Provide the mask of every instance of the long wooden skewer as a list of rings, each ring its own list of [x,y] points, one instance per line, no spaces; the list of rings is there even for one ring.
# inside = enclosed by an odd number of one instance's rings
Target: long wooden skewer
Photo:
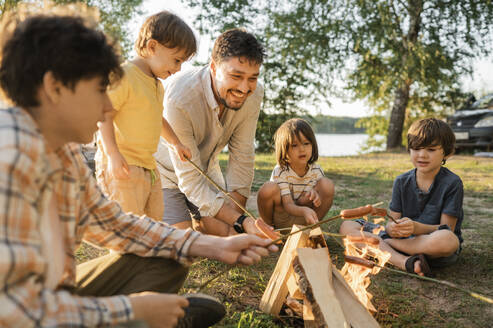
[[[313,229],[325,223],[338,219],[342,217],[341,215],[337,215],[337,216],[332,217],[318,222],[304,227],[301,229],[282,236],[280,238],[276,239],[269,243],[266,247],[270,246],[292,235],[311,229]]]
[[[185,157],[188,162],[203,176],[213,185],[232,201],[250,217],[255,220],[257,220],[256,219],[252,213],[251,213],[242,205],[232,196],[225,189],[220,186],[213,180],[197,165],[192,161],[189,158]]]
[[[267,246],[267,247],[276,243],[294,234],[311,229],[313,229],[325,223],[338,219],[342,217],[343,216],[339,214],[339,215],[326,219],[310,225],[306,226],[301,229],[282,236],[279,238],[274,240],[270,243]],[[382,202],[378,202],[378,203],[370,205],[373,206],[378,206],[382,204]]]
[[[388,214],[385,216],[385,217],[392,220],[393,222],[397,224],[397,222],[393,217]]]
[[[365,267],[371,268],[375,266],[393,272],[424,280],[441,284],[449,287],[454,288],[468,294],[473,297],[488,303],[493,304],[493,300],[487,296],[468,290],[453,283],[445,280],[440,280],[424,276],[420,276],[420,275],[386,267],[387,266],[382,266],[371,260],[365,259],[361,259],[357,257],[350,256],[344,255],[345,259],[348,260],[347,264],[348,263],[358,265]],[[357,263],[349,261],[353,259],[356,259]],[[357,260],[364,260],[361,263]]]

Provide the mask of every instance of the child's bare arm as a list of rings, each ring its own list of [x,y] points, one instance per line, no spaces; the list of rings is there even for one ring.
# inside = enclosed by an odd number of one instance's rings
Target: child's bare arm
[[[310,206],[318,207],[321,205],[321,201],[320,197],[318,193],[315,189],[311,189],[311,190],[307,192],[303,192],[295,203],[300,206],[307,206],[312,207]]]
[[[390,215],[396,219],[398,223],[390,222],[387,224],[386,229],[387,233],[392,237],[407,237],[412,234],[413,235],[417,235],[428,234],[433,232],[437,230],[440,225],[447,224],[453,232],[457,222],[457,218],[444,213],[441,214],[440,224],[434,225],[421,223],[410,219],[406,217],[400,219],[401,213],[394,212],[390,211]]]
[[[441,216],[440,220],[440,224],[434,225],[425,224],[417,222],[414,222],[415,227],[414,230],[414,235],[427,234],[437,230],[440,225],[444,225],[444,224],[448,225],[452,232],[454,230],[457,222],[457,218],[444,213],[442,213]]]
[[[182,144],[170,125],[169,124],[166,119],[162,118],[162,125],[161,136],[165,139],[168,144],[172,146],[173,150],[177,153],[182,161],[186,161],[186,158],[191,158],[191,153],[190,149]]]
[[[106,115],[104,122],[99,123],[99,128],[102,140],[104,151],[107,155],[109,160],[108,163],[108,170],[111,175],[118,179],[129,179],[129,169],[128,165],[126,161],[119,151],[116,141],[113,123],[113,119],[110,115]]]
[[[315,211],[309,207],[305,206],[298,206],[293,200],[291,195],[283,195],[281,198],[282,205],[285,211],[289,214],[295,216],[303,216],[307,222],[311,224],[318,222],[318,217]]]

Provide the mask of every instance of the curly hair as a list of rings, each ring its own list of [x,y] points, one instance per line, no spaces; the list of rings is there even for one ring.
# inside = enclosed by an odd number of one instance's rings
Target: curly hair
[[[38,15],[29,18],[18,24],[10,37],[6,41],[2,48],[2,57],[0,65],[0,86],[8,97],[18,106],[26,108],[40,105],[37,93],[46,72],[52,72],[55,78],[73,90],[78,81],[95,77],[102,77],[104,85],[108,85],[110,80],[115,81],[122,77],[123,72],[120,66],[121,60],[114,47],[102,32],[86,26],[82,18],[70,16],[58,16]]]
[[[413,123],[409,129],[407,134],[408,150],[413,149],[417,149],[432,146],[442,146],[444,153],[444,157],[454,153],[455,147],[455,136],[450,126],[444,121],[434,118],[425,118]]]
[[[152,38],[164,46],[171,49],[176,48],[185,50],[185,56],[188,58],[192,57],[197,51],[197,42],[194,34],[191,28],[178,16],[168,11],[162,11],[147,18],[141,28],[134,47],[138,55],[142,57],[146,56],[145,49],[148,41]]]
[[[243,29],[236,28],[228,30],[221,34],[215,41],[212,52],[212,58],[215,63],[219,64],[223,61],[233,57],[240,57],[245,58],[249,61],[256,64],[262,64],[265,54],[264,48],[254,35]]]

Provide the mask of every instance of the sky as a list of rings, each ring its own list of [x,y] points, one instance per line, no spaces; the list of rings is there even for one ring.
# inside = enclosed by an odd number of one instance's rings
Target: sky
[[[142,8],[143,14],[137,17],[129,24],[132,35],[132,40],[136,39],[140,26],[148,16],[162,10],[168,10],[180,16],[185,22],[191,26],[198,37],[199,41],[199,51],[194,59],[203,62],[208,61],[209,55],[209,51],[213,42],[210,36],[199,35],[198,31],[194,27],[194,12],[188,8],[178,0],[144,0]],[[472,76],[466,76],[461,80],[465,91],[473,92],[477,97],[486,92],[493,92],[493,55],[491,58],[479,60],[473,62],[473,72]],[[339,98],[331,97],[329,100],[333,106],[329,107],[324,105],[320,108],[310,110],[311,114],[316,114],[320,113],[326,115],[360,117],[367,116],[371,114],[367,105],[362,101],[348,103]],[[193,63],[189,62],[182,65],[182,70],[190,69]]]

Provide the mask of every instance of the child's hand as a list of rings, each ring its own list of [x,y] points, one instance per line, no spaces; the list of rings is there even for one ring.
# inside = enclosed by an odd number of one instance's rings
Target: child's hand
[[[399,238],[408,237],[414,233],[414,222],[410,219],[408,217],[404,217],[397,220],[397,223],[391,222],[388,223],[386,229],[387,233],[393,238]]]
[[[313,189],[307,192],[303,192],[297,200],[296,203],[299,206],[319,207],[321,205],[321,201],[320,197],[318,193],[315,189]]]
[[[179,144],[172,145],[172,147],[175,152],[180,158],[181,161],[186,161],[187,158],[190,159],[192,155],[190,149],[182,144],[183,143],[177,143]]]
[[[313,224],[319,222],[318,217],[315,211],[312,209],[308,207],[303,207],[303,215],[308,224]]]
[[[311,202],[312,201],[314,207],[318,207],[321,205],[321,201],[320,197],[318,193],[315,189],[312,189],[312,190],[308,192],[308,198]]]
[[[107,155],[109,156],[108,169],[110,175],[117,179],[128,179],[130,178],[130,174],[128,165],[125,159],[121,154],[120,152],[116,152],[111,155]]]

